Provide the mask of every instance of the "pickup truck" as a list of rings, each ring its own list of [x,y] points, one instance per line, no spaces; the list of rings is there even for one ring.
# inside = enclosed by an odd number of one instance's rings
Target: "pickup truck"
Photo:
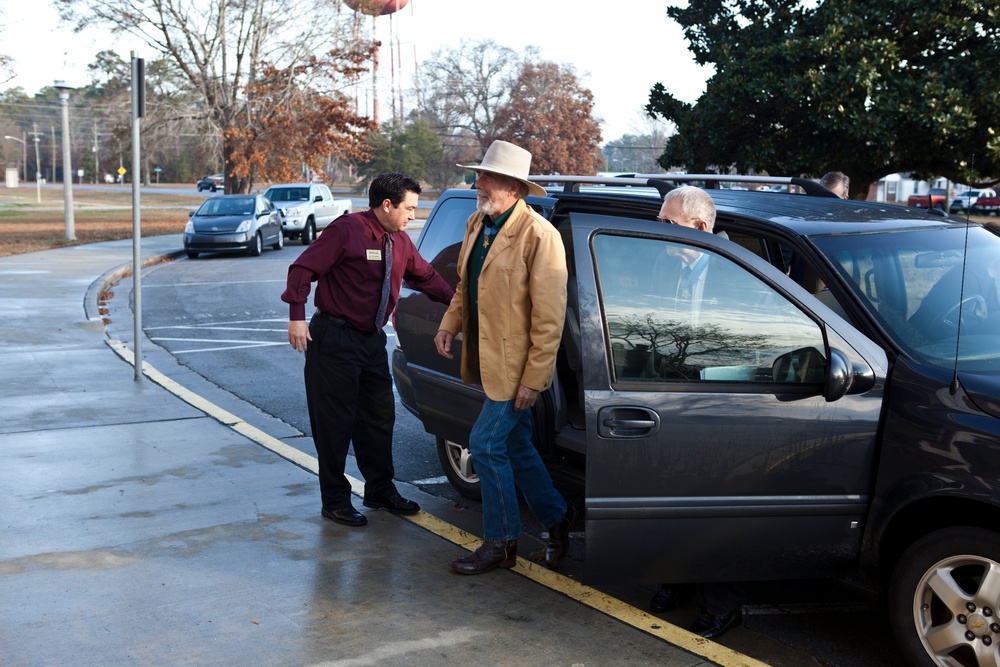
[[[282,224],[285,236],[290,239],[300,238],[302,245],[309,245],[315,239],[318,232],[322,230],[338,217],[351,212],[352,208],[351,200],[346,198],[334,198],[328,186],[315,183],[288,184],[273,185],[265,192],[265,196],[282,212],[283,220]]]
[[[536,177],[539,182],[567,184],[525,201],[549,220],[562,239],[569,268],[566,317],[553,385],[539,396],[533,410],[533,441],[554,479],[581,489],[585,510],[585,580],[671,584],[759,581],[848,576],[886,593],[888,622],[910,666],[995,667],[1000,626],[993,618],[1000,607],[1000,305],[990,271],[1000,252],[1000,231],[947,216],[916,215],[914,209],[816,196],[709,188],[718,213],[713,234],[656,221],[664,192],[678,184],[721,179],[718,175],[664,175],[669,178]],[[451,360],[438,355],[433,341],[445,307],[404,286],[392,320],[398,341],[391,363],[399,399],[434,437],[445,475],[459,492],[474,498],[479,486],[468,435],[483,403],[483,388],[459,380],[464,331],[454,338]],[[466,221],[477,207],[475,190],[456,189],[443,192],[423,227],[417,249],[454,286]],[[662,279],[685,253],[709,256],[703,293],[684,299]],[[761,177],[777,184],[815,185],[805,179]],[[489,252],[512,251],[497,242]]]
[[[979,197],[996,197],[994,189],[971,189],[959,193],[952,199],[949,208],[949,213],[971,213],[972,208]]]
[[[207,175],[196,183],[196,185],[198,192],[202,192],[204,190],[210,190],[211,192],[215,192],[219,189],[223,188],[225,178],[223,174],[216,174],[212,175]]]
[[[918,194],[910,195],[907,202],[907,206],[918,208],[935,208],[941,210],[945,210],[948,205],[948,201],[947,190],[938,188],[931,188],[928,194]]]
[[[997,215],[1000,210],[1000,199],[994,191],[990,190],[983,190],[971,206],[970,211],[972,214],[985,215]]]

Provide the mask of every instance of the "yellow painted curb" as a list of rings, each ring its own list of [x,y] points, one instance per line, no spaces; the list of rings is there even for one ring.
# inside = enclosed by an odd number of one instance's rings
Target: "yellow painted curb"
[[[687,631],[582,583],[519,557],[517,564],[512,571],[560,593],[619,621],[723,667],[768,667],[767,664]],[[151,380],[190,405],[285,459],[314,474],[318,474],[318,463],[316,458],[300,451],[273,437],[182,386],[143,361],[141,372]],[[396,515],[454,544],[472,551],[482,543],[481,538],[460,529],[424,511],[412,515]],[[106,344],[131,366],[134,355],[122,342],[108,339]],[[364,482],[348,475],[354,495],[363,496]]]

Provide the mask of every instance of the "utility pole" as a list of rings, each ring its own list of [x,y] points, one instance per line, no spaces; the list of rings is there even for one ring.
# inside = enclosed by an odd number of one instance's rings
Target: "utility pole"
[[[40,169],[41,171],[39,152],[40,134],[37,129],[37,123],[33,123],[33,130],[32,134],[34,143],[36,158],[36,171],[35,175],[36,187],[36,199],[39,204],[40,202],[40,180],[41,176]]]
[[[51,134],[52,167],[51,180],[54,184],[56,181],[56,172],[57,168],[56,151],[55,130],[54,126],[50,126]],[[64,178],[65,180],[65,173]]]
[[[94,124],[94,141],[92,149],[94,156],[94,183],[97,184],[100,173],[99,160],[99,151],[97,122],[95,119]]]

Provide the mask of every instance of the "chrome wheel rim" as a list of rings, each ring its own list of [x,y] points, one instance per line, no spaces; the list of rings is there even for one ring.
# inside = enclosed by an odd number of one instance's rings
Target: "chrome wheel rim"
[[[937,665],[944,667],[1000,667],[1000,615],[1000,563],[984,557],[972,555],[956,555],[939,561],[921,577],[914,594],[913,617],[917,633],[925,650]]]

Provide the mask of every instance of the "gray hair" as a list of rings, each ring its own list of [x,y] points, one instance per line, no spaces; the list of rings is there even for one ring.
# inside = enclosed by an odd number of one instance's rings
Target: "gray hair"
[[[694,186],[682,186],[669,191],[664,197],[664,203],[676,199],[680,202],[682,212],[688,216],[705,222],[709,232],[713,232],[716,216],[716,210],[713,200],[705,190]]]
[[[824,175],[820,180],[820,184],[832,191],[837,185],[842,185],[845,193],[849,193],[849,186],[850,180],[848,176],[839,171],[832,171]]]

